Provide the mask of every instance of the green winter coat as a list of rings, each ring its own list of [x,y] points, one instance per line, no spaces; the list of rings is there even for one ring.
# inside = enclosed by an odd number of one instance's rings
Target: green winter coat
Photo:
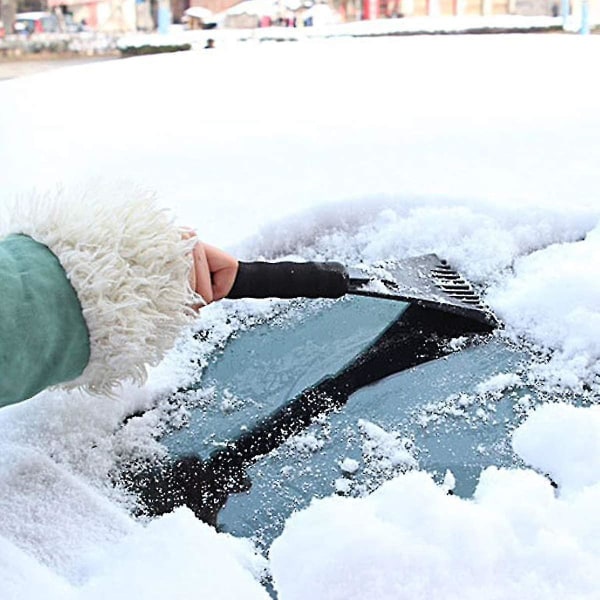
[[[88,331],[77,296],[56,256],[44,245],[24,235],[11,235],[0,242],[0,288],[2,296],[0,304],[0,407],[29,398],[48,386],[75,379],[82,373],[90,358],[90,347]]]

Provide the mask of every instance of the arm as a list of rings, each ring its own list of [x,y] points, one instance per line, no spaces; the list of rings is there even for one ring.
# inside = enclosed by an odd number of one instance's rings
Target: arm
[[[56,257],[43,245],[26,236],[14,235],[0,242],[0,287],[2,294],[0,305],[0,406],[29,398],[48,386],[77,378],[83,371],[89,359],[90,351],[88,332],[77,297]]]
[[[3,299],[0,310],[0,406],[27,398],[50,385],[67,382],[65,387],[81,387],[95,393],[109,393],[117,382],[125,379],[144,382],[148,364],[156,364],[173,344],[185,324],[195,317],[191,307],[200,299],[190,285],[190,273],[198,252],[206,256],[203,245],[193,239],[182,239],[182,230],[173,225],[166,213],[156,208],[151,200],[144,198],[123,204],[89,204],[85,202],[41,201],[28,206],[27,214],[20,210],[7,230],[22,235],[11,235],[0,241],[0,283]],[[238,263],[229,256],[229,276]],[[209,279],[213,268],[207,258]]]

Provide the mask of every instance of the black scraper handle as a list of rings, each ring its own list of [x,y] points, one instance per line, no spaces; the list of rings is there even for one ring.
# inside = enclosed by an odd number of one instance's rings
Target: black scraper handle
[[[280,298],[285,299],[302,297],[311,298],[338,298],[348,293],[348,273],[342,264],[335,262],[240,262],[237,276],[232,289],[226,297],[231,299],[252,298]]]

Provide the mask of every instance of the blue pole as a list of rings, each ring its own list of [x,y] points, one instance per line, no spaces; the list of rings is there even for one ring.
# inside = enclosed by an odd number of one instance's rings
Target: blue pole
[[[158,7],[157,22],[158,20],[157,27],[159,33],[164,34],[168,33],[170,28],[172,15],[171,16],[170,3],[167,1],[161,0]]]
[[[580,33],[583,35],[588,35],[590,32],[589,6],[588,0],[582,0],[582,5],[581,9],[582,13],[581,18],[581,26]]]
[[[568,17],[569,17],[569,0],[561,0],[561,13],[563,25],[563,29],[566,29]]]

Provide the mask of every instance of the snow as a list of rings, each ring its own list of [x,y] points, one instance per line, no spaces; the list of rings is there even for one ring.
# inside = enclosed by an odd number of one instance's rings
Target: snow
[[[350,458],[345,458],[340,465],[341,470],[345,473],[352,474],[359,470],[360,464],[357,460]]]
[[[284,532],[272,545],[270,559],[275,585],[283,598],[357,599],[369,597],[385,600],[401,598],[430,599],[434,590],[445,598],[457,599],[544,598],[597,598],[598,528],[575,510],[587,507],[588,511],[599,498],[600,487],[579,494],[568,503],[556,498],[548,481],[532,471],[512,471],[489,468],[483,473],[474,501],[467,501],[448,494],[422,472],[411,472],[386,483],[368,497],[360,499],[333,497],[314,502],[310,508],[291,517]]]
[[[272,545],[269,557],[276,588],[284,598],[355,599],[370,597],[383,600],[400,598],[423,599],[439,594],[452,599],[476,599],[526,598],[530,599],[597,598],[599,579],[597,568],[600,549],[600,521],[594,508],[600,500],[599,406],[585,409],[553,404],[538,410],[514,435],[515,446],[529,464],[544,472],[548,468],[560,491],[557,495],[549,479],[531,470],[510,470],[491,467],[483,472],[473,499],[468,501],[446,493],[453,487],[453,475],[447,472],[443,486],[436,485],[428,474],[414,471],[395,477],[365,498],[332,497],[314,501],[310,508],[289,518],[284,532]]]
[[[582,242],[554,245],[517,260],[514,266],[514,276],[492,291],[490,299],[500,314],[515,331],[521,331],[526,328],[530,339],[543,347],[549,347],[558,351],[552,358],[552,377],[576,388],[585,371],[598,376],[598,362],[600,358],[600,284],[594,265],[600,264],[600,227],[595,227]],[[579,378],[573,375],[577,372],[581,373]]]
[[[508,373],[483,383],[476,393],[491,396],[527,380],[547,389],[549,404],[536,408],[513,436],[514,447],[526,464],[519,470],[486,469],[471,500],[447,494],[454,484],[450,473],[439,487],[426,472],[402,470],[412,459],[405,439],[364,422],[365,453],[391,468],[397,476],[367,496],[325,498],[291,517],[265,562],[246,541],[231,538],[198,522],[186,508],[149,522],[130,516],[136,500],[108,483],[111,470],[133,455],[162,452],[153,435],[168,418],[185,419],[185,405],[175,413],[161,399],[190,381],[196,362],[205,365],[211,353],[248,322],[278,315],[278,304],[269,301],[214,305],[202,310],[199,340],[187,334],[142,389],[124,385],[117,400],[47,391],[25,404],[0,410],[0,595],[3,599],[186,598],[267,598],[261,582],[268,566],[280,599],[323,598],[598,598],[600,551],[600,484],[598,399],[600,395],[600,207],[596,158],[600,150],[597,80],[589,75],[600,41],[597,36],[538,35],[373,39],[306,40],[293,44],[217,43],[216,49],[91,64],[0,83],[0,204],[61,186],[88,201],[100,201],[113,185],[150,188],[186,224],[245,258],[290,256],[370,263],[430,252],[441,254],[472,280],[507,326],[501,336],[534,349],[537,357],[521,374]],[[337,489],[351,491],[352,463],[345,462]],[[320,441],[306,436],[299,441],[311,452]],[[127,414],[150,409],[144,416],[121,424]],[[575,393],[582,396],[584,408],[566,404]]]
[[[597,486],[600,472],[600,406],[594,406],[585,409],[559,404],[544,407],[534,411],[529,418],[515,433],[513,439],[513,447],[527,463],[536,467],[560,484],[561,491],[566,494],[575,494],[588,487]],[[569,423],[577,435],[566,436],[562,434],[563,423]]]
[[[371,422],[361,419],[358,424],[364,438],[362,450],[365,460],[369,460],[378,470],[391,470],[397,467],[406,465],[415,466],[416,462],[409,452],[410,441],[402,438],[394,432],[388,432]]]
[[[522,382],[519,376],[514,373],[502,373],[482,382],[476,386],[476,390],[477,394],[497,394],[499,395],[505,390],[521,384]]]

